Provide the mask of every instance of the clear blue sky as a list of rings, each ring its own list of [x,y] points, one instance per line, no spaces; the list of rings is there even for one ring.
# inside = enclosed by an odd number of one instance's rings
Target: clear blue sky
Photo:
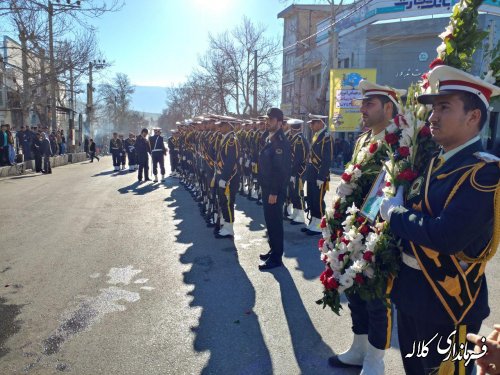
[[[292,2],[285,3],[279,0],[127,0],[121,11],[107,14],[98,19],[90,21],[98,28],[99,45],[107,60],[114,62],[113,66],[104,76],[111,77],[117,72],[127,73],[134,85],[157,86],[168,86],[183,82],[197,64],[198,57],[208,49],[208,33],[219,33],[233,28],[241,22],[244,14],[255,22],[267,26],[267,36],[282,36],[283,20],[277,18],[277,14]]]

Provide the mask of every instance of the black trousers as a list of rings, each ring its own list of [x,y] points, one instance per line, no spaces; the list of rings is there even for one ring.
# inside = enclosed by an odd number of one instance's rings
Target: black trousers
[[[144,157],[139,157],[138,160],[139,169],[138,170],[138,179],[142,181],[143,175],[144,172],[144,177],[145,179],[149,179],[149,161],[147,155],[144,159]]]
[[[285,197],[283,192],[278,193],[276,203],[271,205],[268,201],[270,193],[268,189],[263,188],[262,197],[264,213],[264,216],[266,224],[270,247],[270,261],[281,262],[284,249],[284,240],[283,217],[283,206]]]
[[[325,214],[326,205],[324,201],[324,197],[326,192],[326,183],[323,184],[320,190],[317,185],[317,178],[316,174],[309,174],[307,180],[307,197],[308,207],[311,213],[311,217],[320,218]]]
[[[41,172],[42,170],[42,158],[41,154],[35,154],[35,172]]]
[[[304,196],[303,183],[298,175],[296,175],[295,178],[295,184],[289,184],[289,190],[290,200],[293,205],[294,209],[304,210]]]
[[[120,156],[121,161],[121,165],[124,166],[125,166],[126,162],[126,152],[122,151],[121,154],[121,158]]]
[[[451,324],[441,324],[433,322],[432,316],[427,315],[422,310],[422,315],[423,319],[417,319],[398,310],[397,315],[399,344],[403,363],[406,375],[427,375],[434,374],[448,354],[439,354],[437,348],[438,346],[443,349],[450,346],[447,342],[450,335],[456,328]],[[418,343],[424,340],[428,343],[437,333],[437,337],[432,340],[428,346],[428,352],[426,356],[417,357],[416,353],[417,351]],[[477,322],[462,328],[465,333],[478,333],[482,322]],[[465,371],[468,375],[472,374],[475,362],[471,360],[469,364],[465,367]],[[453,362],[455,370],[453,374],[459,375],[459,362]],[[460,343],[458,331],[454,337],[459,344],[467,342],[466,339]],[[474,346],[469,343],[468,349],[472,350]],[[441,343],[438,342],[441,337]]]
[[[238,190],[239,179],[236,174],[231,180],[228,186],[229,190],[227,193],[227,188],[225,189],[218,187],[217,190],[219,205],[222,216],[225,222],[230,223],[234,223],[234,210],[235,200],[236,194]],[[218,180],[215,182],[218,183]]]
[[[170,162],[171,172],[172,172],[176,171],[179,163],[179,158],[178,153],[171,153],[169,154],[170,158]]]
[[[135,153],[131,152],[133,153],[127,153],[128,157],[128,161],[129,167],[135,165],[136,165],[136,157]]]
[[[90,161],[93,162],[93,160],[95,157],[98,161],[99,159],[99,157],[95,155],[95,151],[91,151],[90,154]]]
[[[164,156],[162,152],[154,151],[156,152],[152,152],[153,176],[158,174],[158,165],[159,163],[161,174],[165,176]]]
[[[50,156],[44,156],[44,171],[47,173],[51,173]]]
[[[382,350],[389,349],[392,330],[392,312],[391,305],[387,306],[382,299],[377,299],[369,301],[365,301],[360,298],[358,294],[350,294],[346,296],[349,302],[348,306],[351,312],[352,328],[353,333],[358,335],[367,334],[369,343],[376,348]],[[385,301],[389,303],[390,300]]]
[[[115,167],[120,166],[121,162],[121,159],[119,150],[111,150],[112,155],[113,165]]]

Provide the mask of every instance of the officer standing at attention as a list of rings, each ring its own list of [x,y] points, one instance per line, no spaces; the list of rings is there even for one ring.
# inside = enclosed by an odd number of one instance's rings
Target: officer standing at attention
[[[311,215],[311,220],[309,224],[303,231],[309,235],[321,235],[321,230],[319,226],[325,211],[325,205],[324,198],[330,179],[330,167],[333,156],[333,142],[324,122],[327,116],[315,115],[309,114],[310,119],[309,123],[313,134],[306,174],[307,182],[307,198],[308,208]]]
[[[126,153],[124,136],[121,134],[120,133],[119,138],[121,145],[120,154],[121,170],[125,170],[126,160],[127,153]]]
[[[135,145],[135,137],[134,133],[129,133],[129,137],[124,141],[124,147],[127,154],[129,165],[129,171],[135,171],[137,168],[136,154]]]
[[[158,182],[158,175],[157,177],[158,169],[158,164],[159,164],[163,182],[165,179],[165,174],[164,157],[166,154],[167,149],[165,147],[163,138],[161,135],[161,128],[154,128],[154,135],[151,137],[149,139],[151,150],[153,168],[153,172],[154,178],[153,182]]]
[[[151,148],[150,144],[147,139],[148,133],[148,128],[143,128],[140,134],[137,138],[135,144],[138,166],[139,164],[138,175],[138,181],[142,182],[143,171],[145,180],[146,181],[151,181],[149,178],[149,154],[151,154]]]
[[[302,132],[302,127],[303,121],[298,119],[290,119],[286,122],[290,125],[290,136],[289,136],[291,147],[291,174],[289,188],[290,199],[293,206],[293,213],[288,217],[291,221],[290,224],[295,225],[303,224],[305,222],[304,207],[304,189],[303,189],[305,173],[309,152],[309,145]]]
[[[287,184],[290,178],[290,144],[282,129],[283,117],[283,112],[278,108],[270,108],[267,113],[268,117],[266,127],[269,134],[265,144],[259,156],[259,168],[258,172],[259,183],[262,189],[262,198],[266,225],[269,239],[270,251],[260,255],[260,259],[265,261],[259,265],[259,270],[266,270],[278,267],[282,265],[282,259],[284,243],[283,216],[283,206],[285,198]]]
[[[170,159],[171,177],[179,177],[178,171],[179,155],[179,142],[178,133],[176,130],[172,130],[171,135],[167,140],[169,155]],[[176,123],[179,124],[179,122]]]
[[[392,297],[398,311],[398,332],[401,354],[405,371],[407,375],[429,374],[439,368],[439,373],[454,374],[471,374],[474,368],[472,360],[466,368],[464,361],[454,359],[443,362],[448,352],[438,351],[438,342],[441,348],[455,346],[453,353],[463,352],[463,347],[466,343],[466,332],[477,333],[484,319],[489,315],[488,296],[485,273],[486,263],[494,256],[499,244],[500,232],[500,159],[483,151],[482,142],[479,135],[487,120],[487,114],[491,97],[500,95],[500,88],[458,69],[443,65],[435,68],[429,74],[430,87],[438,87],[437,93],[421,95],[418,99],[421,104],[432,104],[433,112],[429,119],[432,137],[441,147],[440,153],[433,158],[422,176],[416,179],[408,191],[405,204],[401,189],[395,197],[383,200],[380,210],[382,218],[390,223],[391,232],[403,239],[402,267],[394,283]],[[424,356],[415,349],[415,343],[431,339],[436,335]]]
[[[118,139],[118,133],[114,132],[113,137],[110,141],[110,148],[109,148],[112,155],[113,164],[114,168],[114,171],[119,171],[120,169],[121,159],[121,155],[120,154],[122,149],[122,145],[120,139]]]
[[[218,149],[216,163],[215,183],[217,187],[217,192],[220,210],[222,214],[220,229],[215,235],[216,238],[229,238],[234,237],[233,222],[234,224],[234,206],[236,194],[239,186],[238,169],[237,161],[239,156],[239,144],[233,130],[232,118],[222,118],[216,123],[222,136]]]

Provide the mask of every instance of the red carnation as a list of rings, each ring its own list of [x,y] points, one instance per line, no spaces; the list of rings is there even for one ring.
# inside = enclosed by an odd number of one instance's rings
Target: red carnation
[[[352,176],[349,174],[345,172],[341,175],[341,177],[345,182],[349,183],[351,180]]]
[[[361,170],[362,168],[361,164],[356,164],[355,163],[354,168],[357,169]]]
[[[333,272],[330,267],[328,267],[321,273],[320,277],[320,281],[324,284],[329,277],[333,276]]]
[[[409,156],[410,152],[410,151],[409,147],[405,146],[401,146],[403,147],[399,147],[397,151],[398,151],[398,153],[401,157],[405,157]]]
[[[366,219],[363,217],[361,216],[356,219],[357,223],[362,224],[364,223]]]
[[[403,124],[408,125],[406,120],[404,116],[400,114],[399,114],[394,117],[394,121],[397,127],[399,127]]]
[[[340,200],[337,200],[334,205],[334,209],[336,210],[339,209],[340,205]]]
[[[410,182],[414,180],[418,175],[416,172],[409,168],[406,169],[397,175],[397,179]]]
[[[438,58],[434,59],[429,65],[430,70],[431,69],[435,68],[435,67],[440,65],[444,65],[444,61],[442,60],[443,59]]]
[[[371,251],[365,251],[363,255],[363,259],[367,261],[368,262],[372,262],[372,260],[374,253]]]
[[[336,281],[334,277],[329,277],[326,282],[325,287],[328,289],[337,289],[339,287],[339,283]]]
[[[337,238],[337,236],[334,232],[331,236],[331,238],[332,242],[336,240]]]
[[[390,133],[385,136],[385,140],[388,144],[392,145],[398,142],[398,138],[399,139],[397,135],[393,133]]]
[[[338,260],[340,261],[344,261],[343,260],[346,254],[344,252],[343,254],[339,254],[338,256]]]
[[[320,238],[318,241],[318,248],[321,249],[323,248],[325,240],[324,238]]]
[[[326,218],[324,217],[323,217],[320,224],[320,228],[324,229],[325,227],[326,229],[327,223]]]
[[[431,136],[431,134],[430,127],[426,125],[420,129],[419,134],[420,137],[427,137]]]
[[[369,152],[372,154],[376,152],[378,148],[378,144],[376,143],[372,143],[369,148]]]
[[[355,277],[354,280],[356,283],[361,285],[364,284],[365,281],[363,275],[358,273]]]
[[[391,182],[387,181],[386,180],[385,187],[390,187],[391,186]]]
[[[349,245],[350,241],[348,240],[344,237],[341,239],[341,243],[342,241],[346,246]]]
[[[364,236],[366,236],[369,232],[370,231],[368,226],[364,225],[363,225],[359,227],[359,232]]]
[[[336,219],[340,219],[342,216],[340,212],[335,212],[334,214],[334,218]]]

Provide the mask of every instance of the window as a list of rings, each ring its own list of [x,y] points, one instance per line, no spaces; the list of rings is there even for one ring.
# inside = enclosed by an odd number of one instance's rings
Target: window
[[[316,87],[319,89],[321,86],[321,73],[318,73],[316,76]]]
[[[315,76],[313,75],[311,76],[310,77],[310,90],[314,90],[315,88]]]
[[[283,103],[289,103],[292,101],[293,89],[293,83],[292,85],[288,85],[283,88]]]
[[[293,70],[294,68],[294,57],[293,53],[289,53],[285,55],[284,60],[284,72],[289,72]]]

